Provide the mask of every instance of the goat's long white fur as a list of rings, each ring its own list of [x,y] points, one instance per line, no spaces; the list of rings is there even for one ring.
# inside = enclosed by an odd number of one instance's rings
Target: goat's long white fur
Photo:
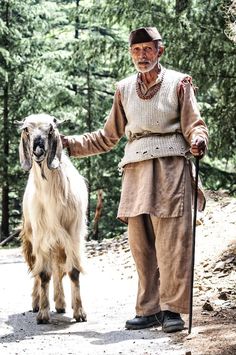
[[[54,273],[53,267],[60,268],[61,275],[65,273],[69,273],[73,270],[83,271],[84,251],[84,239],[87,232],[86,224],[87,194],[87,189],[85,181],[62,150],[60,136],[55,124],[55,119],[48,115],[40,114],[42,115],[32,115],[26,118],[23,123],[20,147],[20,158],[22,167],[30,171],[23,199],[23,226],[21,234],[23,245],[23,251],[32,273],[35,277],[39,277],[42,272],[50,275]],[[65,256],[64,261],[59,265],[58,249]],[[50,149],[55,149],[55,157],[49,160]],[[35,154],[42,151],[42,157],[34,157],[34,148],[36,153]],[[54,148],[50,148],[50,139],[53,139]],[[35,142],[38,142],[38,147],[36,148]],[[37,301],[33,300],[33,304]],[[32,293],[37,293],[37,290]]]
[[[32,231],[32,237],[33,255],[37,256],[32,272],[35,276],[39,273],[46,262],[50,261],[49,254],[58,244],[65,249],[65,253],[67,257],[65,273],[70,271],[73,266],[82,271],[82,263],[84,242],[84,238],[86,234],[86,217],[85,213],[86,209],[87,192],[84,180],[74,167],[66,155],[62,152],[61,165],[57,170],[50,171],[46,166],[39,167],[37,163],[33,163],[24,195],[23,202],[23,208],[24,224],[31,225]],[[46,179],[42,179],[41,172],[41,168],[43,168]],[[79,257],[80,265],[77,265],[77,257]]]

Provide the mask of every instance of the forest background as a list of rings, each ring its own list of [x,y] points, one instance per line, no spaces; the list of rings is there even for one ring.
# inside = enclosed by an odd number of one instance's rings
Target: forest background
[[[208,0],[108,0],[23,0],[0,0],[0,197],[0,240],[4,240],[18,228],[21,220],[21,204],[27,176],[19,166],[18,149],[20,134],[17,123],[29,114],[45,112],[55,116],[61,121],[60,131],[66,134],[80,134],[102,128],[111,108],[116,82],[134,72],[128,50],[128,33],[135,28],[145,26],[156,26],[162,35],[165,46],[165,53],[162,59],[162,64],[167,67],[190,74],[193,78],[194,85],[198,87],[197,98],[202,115],[208,126],[210,134],[210,142],[208,154],[200,164],[201,176],[204,185],[207,189],[216,190],[223,189],[232,194],[236,194],[236,99],[235,91],[236,75],[236,49],[234,28],[236,19],[236,1]],[[122,233],[126,227],[115,218],[119,201],[121,181],[117,166],[122,156],[126,139],[122,138],[118,145],[109,154],[72,160],[82,175],[87,179],[90,193],[88,214],[89,224],[89,237],[98,239],[113,237]],[[95,214],[99,196],[102,197],[102,211],[99,226],[94,223]]]

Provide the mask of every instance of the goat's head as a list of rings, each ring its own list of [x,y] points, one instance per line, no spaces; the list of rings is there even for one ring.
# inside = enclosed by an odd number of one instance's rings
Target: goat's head
[[[34,114],[25,118],[21,125],[21,131],[22,129],[19,151],[21,165],[24,170],[28,171],[32,168],[33,159],[36,163],[41,164],[46,158],[48,169],[54,169],[58,168],[60,163],[62,150],[62,145],[59,133],[57,127],[57,122],[56,118],[46,114]]]

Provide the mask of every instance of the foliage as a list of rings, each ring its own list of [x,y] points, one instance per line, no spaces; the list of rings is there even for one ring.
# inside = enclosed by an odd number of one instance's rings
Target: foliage
[[[226,7],[225,15],[226,21],[226,30],[225,32],[226,34],[229,38],[230,39],[236,43],[236,1],[234,0],[232,0],[230,4]]]
[[[210,130],[210,145],[209,154],[211,158],[218,158],[235,159],[235,154],[236,142],[235,138],[236,130],[236,124],[234,119],[236,112],[234,87],[235,83],[236,61],[235,63],[236,47],[225,35],[225,27],[224,10],[229,1],[199,1],[195,0],[186,13],[178,17],[178,25],[176,26],[175,39],[173,37],[170,42],[176,45],[168,49],[168,58],[174,58],[172,65],[192,74],[194,80],[199,88],[198,94],[198,98],[202,113],[206,120]],[[181,34],[184,33],[185,40],[182,41]]]
[[[0,82],[9,82],[8,120],[10,136],[9,154],[6,158],[0,148],[0,161],[7,159],[9,170],[10,192],[10,220],[11,230],[20,222],[21,202],[26,176],[21,170],[18,163],[18,151],[19,133],[16,122],[31,113],[44,111],[56,116],[62,121],[61,130],[64,134],[80,134],[102,128],[111,107],[116,82],[134,71],[128,52],[127,38],[130,31],[134,28],[149,25],[157,26],[161,33],[166,48],[162,61],[163,65],[192,75],[194,84],[198,87],[198,99],[202,114],[209,126],[210,136],[209,159],[219,159],[236,163],[235,148],[236,125],[235,120],[236,110],[234,89],[235,85],[235,44],[226,35],[228,26],[227,13],[233,1],[225,0],[184,0],[179,1],[167,0],[133,0],[121,2],[117,0],[50,0],[27,0],[23,2],[19,0],[2,0],[0,11]],[[81,172],[87,179],[90,190],[90,227],[91,231],[97,200],[97,190],[103,189],[104,195],[102,216],[99,227],[100,238],[117,234],[123,231],[125,227],[115,219],[119,200],[121,180],[117,168],[118,163],[123,154],[125,138],[111,152],[90,158],[72,160]],[[207,162],[204,168],[203,180],[207,182],[207,187],[230,186],[226,180],[216,178],[216,171],[213,172]],[[11,10],[10,22],[7,27],[4,15],[4,7],[8,3]],[[3,91],[0,86],[0,114],[3,115]],[[3,124],[0,120],[1,141],[0,146],[4,146],[3,133]],[[0,182],[3,187],[4,177],[1,171]]]
[[[18,162],[17,144],[18,146],[18,135],[15,123],[21,112],[21,106],[27,98],[27,92],[31,87],[25,85],[25,76],[26,68],[30,65],[32,58],[31,54],[40,48],[36,46],[30,35],[33,30],[37,16],[38,10],[38,1],[25,1],[24,3],[15,0],[13,1],[2,1],[0,11],[0,80],[3,84],[3,88],[0,92],[0,110],[3,120],[0,125],[1,137],[1,152],[0,156],[2,164],[0,166],[1,171],[2,203],[2,219],[4,215],[8,217],[8,207],[10,207],[10,213],[9,217],[12,228],[18,223],[20,214],[19,197],[23,186],[15,183],[22,174],[16,164],[16,159]],[[5,224],[2,224],[2,231],[8,231],[7,221],[4,220]],[[29,5],[34,5],[30,12]]]
[[[235,141],[236,129],[235,116],[236,112],[234,88],[235,84],[236,60],[235,62],[236,46],[225,36],[225,12],[231,1],[214,0],[210,1],[192,0],[185,3],[181,11],[177,11],[173,1],[138,1],[125,2],[121,8],[118,1],[112,1],[111,6],[107,6],[107,1],[100,2],[96,10],[103,22],[111,26],[120,25],[128,30],[137,27],[151,24],[156,25],[162,34],[166,50],[162,61],[164,65],[185,72],[190,73],[193,77],[195,85],[199,86],[198,98],[202,113],[209,125],[211,137],[209,154],[213,158],[235,159],[236,139]]]
[[[236,193],[236,173],[231,171],[226,171],[220,168],[219,167],[204,161],[201,165],[200,174],[201,177],[204,182],[204,188],[216,191],[220,189],[225,190],[227,190],[231,195],[235,195]]]

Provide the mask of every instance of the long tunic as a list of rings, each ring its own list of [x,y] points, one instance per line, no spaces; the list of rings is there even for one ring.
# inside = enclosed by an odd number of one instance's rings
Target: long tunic
[[[117,217],[127,224],[128,218],[144,213],[150,214],[162,218],[182,216],[183,212],[184,182],[185,181],[184,170],[185,165],[190,163],[183,157],[167,157],[163,158],[157,158],[139,162],[127,164],[124,168],[122,180],[122,186],[121,197]],[[74,156],[81,157],[107,152],[114,147],[125,133],[125,127],[127,123],[126,115],[121,100],[121,95],[118,88],[115,93],[112,107],[103,128],[91,133],[68,137],[70,154]],[[179,103],[180,116],[182,132],[187,142],[191,145],[191,140],[197,135],[203,137],[207,143],[208,135],[206,126],[201,117],[196,100],[193,86],[190,78],[179,82],[177,94]],[[147,93],[151,88],[146,88],[144,84],[140,82],[139,84],[143,93]],[[152,85],[157,85],[158,80]]]

